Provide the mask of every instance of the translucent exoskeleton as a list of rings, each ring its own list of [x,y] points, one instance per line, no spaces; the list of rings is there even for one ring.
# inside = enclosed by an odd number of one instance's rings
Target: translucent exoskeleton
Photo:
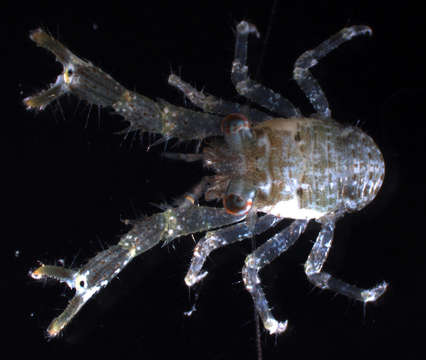
[[[292,224],[272,237],[247,256],[242,272],[243,281],[250,294],[265,329],[271,334],[283,333],[287,327],[287,320],[279,321],[275,319],[261,286],[259,271],[294,244],[312,218],[321,224],[321,229],[304,267],[307,278],[317,287],[334,291],[365,303],[375,301],[385,292],[387,285],[385,281],[370,289],[362,289],[339,280],[322,270],[332,243],[336,221],[346,213],[360,210],[373,200],[381,187],[384,176],[384,164],[382,154],[372,139],[357,127],[343,125],[333,120],[326,96],[309,70],[322,58],[343,43],[359,35],[371,35],[371,29],[366,26],[352,26],[343,29],[313,49],[305,52],[296,60],[293,76],[315,110],[314,116],[306,117],[287,99],[249,78],[246,60],[249,34],[259,35],[255,26],[244,21],[237,25],[234,61],[232,65],[231,79],[238,93],[265,109],[267,113],[238,104],[227,102],[197,90],[172,73],[168,82],[183,93],[201,112],[175,106],[163,100],[154,101],[125,88],[97,67],[77,57],[63,45],[41,29],[33,31],[30,37],[38,45],[52,52],[63,66],[63,71],[49,89],[23,100],[27,108],[43,110],[49,103],[68,93],[73,94],[91,104],[111,108],[130,123],[130,129],[160,134],[163,140],[176,137],[183,140],[202,139],[215,136],[198,154],[175,154],[169,156],[188,161],[202,161],[205,166],[213,170],[215,175],[204,177],[200,183],[183,196],[181,204],[133,223],[133,228],[120,239],[119,243],[99,253],[77,270],[44,264],[30,273],[34,279],[49,277],[65,283],[76,292],[65,310],[48,327],[48,335],[53,337],[59,334],[88,300],[104,287],[135,257],[160,243],[167,243],[181,236],[202,232],[207,232],[196,246],[185,280],[187,286],[192,286],[206,276],[203,265],[208,255],[217,248],[263,233],[284,218],[295,219]],[[222,199],[223,207],[199,205],[198,201],[203,197],[206,201]]]

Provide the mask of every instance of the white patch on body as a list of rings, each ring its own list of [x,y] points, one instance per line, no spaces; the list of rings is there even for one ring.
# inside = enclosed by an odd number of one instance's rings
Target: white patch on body
[[[316,210],[307,208],[300,208],[298,199],[296,196],[289,200],[284,200],[279,202],[272,206],[266,206],[258,210],[263,212],[271,214],[277,216],[281,218],[306,219],[317,219],[325,215],[327,213]]]

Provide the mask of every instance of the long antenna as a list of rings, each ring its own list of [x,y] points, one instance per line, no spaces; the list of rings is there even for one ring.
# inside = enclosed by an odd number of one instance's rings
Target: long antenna
[[[273,24],[273,21],[275,17],[277,5],[278,0],[274,0],[272,4],[271,9],[269,16],[268,22],[268,26],[265,32],[265,34],[263,38],[263,43],[259,61],[257,67],[254,78],[257,80],[259,80],[260,73],[263,65],[263,61],[265,57],[266,51],[267,46],[272,28]]]

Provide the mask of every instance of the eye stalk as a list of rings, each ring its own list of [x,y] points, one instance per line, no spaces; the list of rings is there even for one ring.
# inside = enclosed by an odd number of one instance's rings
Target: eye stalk
[[[238,216],[242,216],[247,214],[249,212],[253,205],[255,194],[255,192],[252,187],[247,184],[241,179],[233,179],[230,183],[226,192],[223,198],[223,205],[227,213]]]
[[[223,199],[223,204],[227,212],[230,214],[238,216],[245,215],[247,214],[252,206],[252,199],[245,199],[242,197],[238,195],[234,194],[225,195]]]
[[[221,125],[222,132],[226,135],[236,133],[246,128],[249,128],[249,122],[247,118],[247,117],[240,113],[232,113],[223,118]]]
[[[225,140],[230,147],[236,151],[241,151],[244,141],[252,139],[253,135],[250,126],[249,121],[246,116],[240,113],[232,113],[223,118],[221,125],[221,128],[224,135]]]

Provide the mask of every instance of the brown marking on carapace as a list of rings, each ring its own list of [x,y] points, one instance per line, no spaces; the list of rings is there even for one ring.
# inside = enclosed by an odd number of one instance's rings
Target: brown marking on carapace
[[[297,142],[301,141],[301,137],[300,132],[297,132],[295,136],[294,135],[294,140]]]
[[[125,90],[122,95],[123,96],[121,96],[124,102],[131,103],[132,101],[132,95],[130,91],[129,90]]]

